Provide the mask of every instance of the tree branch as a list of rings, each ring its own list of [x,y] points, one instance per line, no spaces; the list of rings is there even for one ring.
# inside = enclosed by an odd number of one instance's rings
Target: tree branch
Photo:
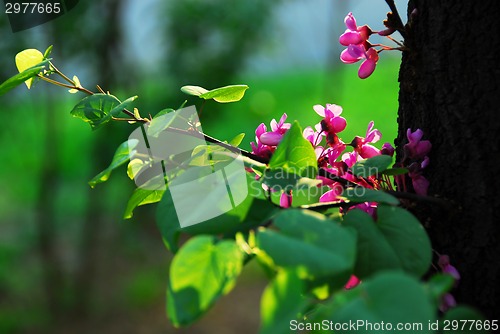
[[[394,0],[385,0],[385,1],[389,7],[392,12],[396,25],[394,28],[400,33],[403,38],[406,38],[406,32],[405,27],[395,4]]]

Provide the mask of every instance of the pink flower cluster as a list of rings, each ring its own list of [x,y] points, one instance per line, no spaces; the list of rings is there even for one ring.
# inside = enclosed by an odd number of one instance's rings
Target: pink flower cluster
[[[457,286],[459,281],[461,277],[458,271],[455,267],[450,264],[450,260],[448,255],[440,255],[438,260],[438,264],[442,272],[446,274],[450,275],[454,278],[455,282],[455,287]],[[447,293],[441,298],[441,303],[439,309],[444,312],[453,307],[457,305],[455,299],[451,293]]]
[[[269,159],[284,135],[291,125],[290,123],[284,123],[288,115],[284,112],[278,123],[274,118],[270,124],[272,130],[268,132],[265,124],[261,123],[257,128],[255,132],[256,136],[256,142],[251,142],[252,153],[260,157]]]
[[[312,108],[323,119],[313,127],[306,127],[303,132],[303,137],[310,142],[315,151],[318,162],[318,167],[323,169],[331,176],[342,179],[342,182],[334,181],[331,177],[317,176],[322,181],[321,185],[330,188],[320,196],[320,202],[343,202],[342,194],[346,185],[353,186],[360,186],[373,189],[392,188],[392,184],[388,179],[380,176],[356,177],[350,170],[356,162],[382,154],[393,156],[394,148],[389,143],[385,143],[380,149],[372,145],[381,139],[382,135],[379,130],[374,128],[374,121],[369,123],[364,137],[357,136],[349,143],[344,142],[338,135],[348,126],[345,118],[341,116],[343,110],[341,106],[333,104],[328,104],[324,106],[316,105]],[[290,124],[285,122],[287,115],[283,114],[279,122],[273,119],[271,123],[271,131],[267,131],[267,127],[262,123],[256,128],[256,142],[251,143],[253,154],[269,159],[286,132],[290,128]],[[291,207],[293,194],[284,191],[279,202],[281,207]],[[375,216],[376,203],[366,203],[353,206]]]
[[[348,64],[352,64],[364,59],[359,68],[358,75],[361,79],[364,79],[371,75],[375,69],[377,62],[379,58],[378,53],[371,45],[368,40],[373,31],[366,25],[359,27],[357,26],[356,21],[352,13],[348,13],[344,21],[347,28],[345,32],[340,36],[339,41],[341,45],[348,47],[341,53],[340,57],[341,61]]]
[[[428,192],[429,182],[423,175],[423,171],[429,164],[429,159],[428,155],[432,147],[432,145],[429,140],[422,140],[423,132],[420,128],[413,132],[409,129],[407,129],[407,133],[408,143],[404,145],[403,149],[404,151],[404,155],[400,166],[407,167],[409,171],[408,176],[410,177],[414,191],[419,195],[426,196]],[[396,181],[399,187],[406,191],[406,184],[404,176],[398,176]]]
[[[374,71],[379,58],[379,53],[384,50],[394,50],[394,48],[379,44],[371,44],[368,40],[372,34],[376,33],[381,36],[388,36],[396,30],[391,28],[376,32],[371,29],[368,25],[358,26],[352,13],[351,12],[347,14],[344,20],[347,29],[345,31],[339,38],[340,44],[347,47],[341,53],[340,60],[348,65],[363,60],[358,71],[358,76],[362,79],[369,77]],[[374,46],[381,46],[379,50],[375,50]]]
[[[374,125],[373,121],[369,122],[364,136],[355,136],[351,142],[344,142],[339,135],[347,127],[347,121],[342,115],[343,110],[341,106],[333,104],[327,104],[324,106],[316,105],[312,108],[322,119],[313,127],[306,127],[303,131],[303,137],[310,142],[316,154],[318,167],[324,171],[316,177],[321,181],[319,187],[328,189],[322,192],[319,202],[334,202],[341,203],[345,201],[342,195],[346,187],[360,187],[378,190],[393,190],[393,184],[387,175],[373,175],[361,177],[353,174],[352,167],[359,161],[381,155],[393,156],[395,149],[390,143],[384,143],[380,149],[373,145],[381,140],[382,134]],[[408,175],[413,183],[413,188],[418,194],[425,195],[429,183],[422,174],[423,169],[429,164],[428,154],[432,146],[428,140],[422,140],[423,131],[418,129],[414,132],[407,130],[408,143],[404,147],[404,156],[402,164],[395,164],[402,167],[406,166],[409,170]],[[251,143],[253,154],[269,160],[290,127],[290,123],[285,123],[287,115],[283,114],[278,123],[274,118],[271,122],[271,131],[267,131],[267,126],[263,123],[256,128],[256,141]],[[377,202],[365,202],[351,207],[347,210],[359,209],[376,218]],[[292,190],[282,191],[279,204],[284,209],[292,206],[293,195]],[[449,264],[448,258],[443,256],[440,261],[440,265],[443,271],[452,275],[458,280],[459,276],[455,268]],[[355,276],[351,276],[345,285],[346,289],[355,288],[361,281]],[[399,175],[394,178],[400,189],[405,188],[401,182],[405,180],[404,175]],[[449,306],[453,304],[452,295],[445,295],[442,303]],[[263,184],[264,189],[271,191],[276,191],[268,188]]]

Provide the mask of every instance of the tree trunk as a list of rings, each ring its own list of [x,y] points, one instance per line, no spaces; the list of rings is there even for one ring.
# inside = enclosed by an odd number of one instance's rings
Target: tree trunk
[[[500,3],[496,0],[466,1],[446,0],[415,0],[409,2],[408,13],[417,10],[407,29],[408,35],[405,42],[410,50],[404,53],[399,76],[400,85],[398,118],[399,132],[395,143],[400,146],[406,142],[406,128],[421,128],[424,132],[424,139],[429,139],[433,145],[430,155],[430,164],[424,174],[430,180],[429,195],[438,196],[452,202],[455,209],[448,211],[441,207],[418,205],[416,211],[428,229],[435,251],[450,256],[452,264],[457,267],[462,277],[457,289],[452,292],[459,303],[466,303],[476,307],[491,319],[500,319],[500,287],[496,281],[500,274],[500,244],[498,239],[500,222],[500,202],[497,197],[500,188],[499,181],[500,118],[497,114],[500,103],[500,69],[499,62],[500,40],[497,33],[500,29]]]

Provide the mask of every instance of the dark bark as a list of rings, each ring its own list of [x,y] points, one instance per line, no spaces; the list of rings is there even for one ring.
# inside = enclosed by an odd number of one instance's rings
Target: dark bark
[[[406,128],[421,128],[433,145],[430,155],[431,163],[425,174],[430,181],[429,194],[453,201],[456,212],[448,212],[439,207],[417,206],[416,212],[428,229],[435,250],[443,254],[448,254],[462,276],[459,286],[453,293],[458,301],[475,306],[491,319],[500,319],[500,287],[497,280],[500,274],[500,244],[498,238],[500,230],[500,202],[497,197],[500,188],[498,176],[500,118],[497,114],[500,103],[500,69],[498,65],[500,46],[500,3],[496,0],[471,1],[439,0],[416,0],[409,3],[408,14],[416,8],[418,13],[407,27],[407,37],[405,42],[411,51],[404,52],[399,78],[400,84],[398,121],[400,130],[395,143],[400,146],[406,142]]]

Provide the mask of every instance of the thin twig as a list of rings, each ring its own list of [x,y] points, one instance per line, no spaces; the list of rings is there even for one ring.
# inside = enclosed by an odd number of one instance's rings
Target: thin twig
[[[261,163],[268,164],[269,160],[261,157],[249,152],[231,145],[223,142],[210,136],[198,131],[190,131],[176,128],[168,127],[165,131],[191,136],[197,137],[203,139],[204,139],[208,142],[215,144],[228,150],[234,153],[240,154],[251,159]]]
[[[406,38],[406,34],[405,27],[399,14],[396,6],[394,2],[394,0],[385,0],[385,1],[391,10],[396,20],[397,26],[398,27],[394,27],[401,35],[404,38]]]

